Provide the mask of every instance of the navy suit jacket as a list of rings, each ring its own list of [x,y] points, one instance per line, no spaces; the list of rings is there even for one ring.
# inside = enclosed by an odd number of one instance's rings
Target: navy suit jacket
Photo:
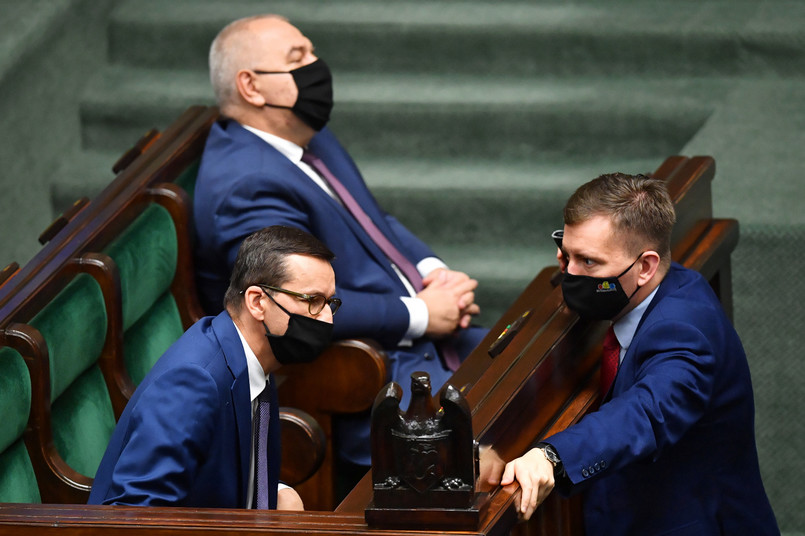
[[[585,417],[581,422],[545,440],[556,448],[575,490],[587,490],[583,501],[587,536],[631,534],[759,535],[780,534],[761,481],[754,435],[754,402],[749,368],[741,342],[707,281],[700,274],[673,263],[641,320],[610,391],[599,410]]]
[[[399,296],[407,296],[408,292],[382,251],[344,207],[324,191],[293,163],[267,143],[234,121],[223,119],[212,126],[201,162],[194,197],[194,215],[197,238],[196,265],[199,289],[205,308],[219,310],[240,243],[252,232],[271,225],[285,225],[303,229],[324,242],[336,254],[332,264],[336,277],[337,294],[344,302],[334,321],[334,337],[338,339],[366,337],[376,340],[386,349],[390,361],[391,377],[405,389],[401,407],[407,406],[411,373],[420,370],[429,372],[434,390],[438,389],[452,374],[440,362],[436,348],[429,339],[421,338],[410,348],[397,347],[409,327],[409,312]],[[397,220],[382,210],[370,192],[355,164],[330,131],[325,128],[314,137],[308,146],[344,185],[387,238],[415,265],[424,258],[435,256],[434,252]],[[355,463],[369,465],[369,421],[365,417],[341,435],[340,448],[342,456]],[[466,356],[485,335],[486,330],[475,328],[461,331],[455,342],[459,355]]]
[[[118,504],[133,505],[243,508],[246,504],[252,443],[251,424],[252,405],[250,398],[248,371],[242,344],[233,322],[226,311],[215,317],[205,317],[193,326],[166,351],[139,386],[123,412],[96,474],[89,500],[89,504]],[[275,386],[272,379],[271,419],[269,425],[269,506],[275,508],[280,463],[279,420]]]

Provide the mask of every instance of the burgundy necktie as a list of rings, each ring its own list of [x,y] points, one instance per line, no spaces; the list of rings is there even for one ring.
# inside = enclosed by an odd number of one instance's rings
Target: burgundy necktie
[[[600,378],[601,396],[605,397],[611,386],[616,375],[619,364],[620,346],[615,334],[612,326],[610,326],[604,338]]]
[[[412,285],[417,293],[424,288],[421,275],[412,263],[393,245],[365,212],[351,194],[327,167],[321,159],[309,150],[304,150],[302,160],[309,165],[326,181],[339,197],[345,207],[349,211],[379,248],[383,251],[387,258],[399,268]],[[453,346],[448,342],[439,343],[439,349],[446,366],[454,372],[460,364],[460,360]]]
[[[268,432],[270,417],[270,389],[268,381],[264,389],[257,398],[257,405],[254,416],[254,468],[255,472],[254,479],[254,492],[253,509],[268,509],[268,466],[267,457]]]

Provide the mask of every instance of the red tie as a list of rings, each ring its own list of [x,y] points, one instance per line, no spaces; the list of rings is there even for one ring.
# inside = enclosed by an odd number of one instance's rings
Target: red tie
[[[603,341],[603,348],[600,379],[601,397],[605,397],[611,386],[616,375],[619,364],[620,346],[615,334],[612,326],[610,326]]]
[[[378,228],[343,184],[338,180],[321,159],[309,150],[305,150],[301,160],[309,165],[326,181],[339,197],[346,208],[364,229],[370,237],[392,263],[396,265],[409,281],[417,293],[423,289],[422,278],[414,265],[394,246]],[[439,341],[438,347],[446,366],[452,371],[456,371],[460,364],[460,358],[452,345],[447,341]]]

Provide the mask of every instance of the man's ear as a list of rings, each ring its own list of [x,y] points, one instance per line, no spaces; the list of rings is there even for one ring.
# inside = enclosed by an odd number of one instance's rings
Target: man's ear
[[[656,251],[650,250],[643,253],[638,263],[639,267],[638,280],[638,285],[642,287],[652,279],[658,270],[660,263],[660,256]]]
[[[242,69],[236,75],[236,87],[243,100],[256,107],[263,107],[267,102],[259,90],[258,76],[250,70]]]
[[[243,307],[257,322],[263,322],[265,318],[265,308],[263,300],[265,296],[264,292],[257,286],[250,286],[244,293],[244,303]]]

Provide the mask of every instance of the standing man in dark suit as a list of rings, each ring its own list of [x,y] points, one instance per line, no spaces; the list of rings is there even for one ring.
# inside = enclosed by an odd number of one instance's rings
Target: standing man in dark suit
[[[312,361],[331,342],[332,318],[341,302],[336,297],[331,252],[313,236],[294,228],[275,226],[256,232],[246,239],[240,248],[225,299],[226,310],[215,317],[206,317],[195,324],[162,356],[137,389],[124,410],[96,474],[89,501],[93,504],[110,504],[239,508],[302,509],[301,499],[293,489],[278,483],[280,464],[280,430],[276,386],[271,373],[282,364]]]
[[[564,208],[564,231],[558,256],[564,275],[562,286],[565,302],[583,318],[613,321],[605,343],[601,372],[603,401],[600,408],[575,425],[548,438],[506,466],[500,483],[505,485],[517,480],[522,488],[520,511],[527,518],[556,485],[562,492],[583,492],[586,535],[763,535],[780,534],[761,480],[754,435],[754,406],[750,373],[742,344],[707,281],[699,274],[670,261],[670,242],[675,213],[663,181],[640,176],[614,174],[602,176],[578,188]]]
[[[336,255],[333,266],[345,305],[334,327],[335,338],[367,337],[381,343],[390,360],[391,379],[408,386],[412,371],[428,371],[435,389],[440,387],[451,375],[459,360],[467,355],[485,335],[486,330],[470,326],[471,317],[480,311],[473,298],[477,282],[463,273],[450,270],[423,242],[378,206],[351,158],[326,126],[332,106],[332,77],[326,64],[314,54],[312,42],[282,17],[269,15],[237,20],[219,32],[210,49],[210,75],[222,116],[210,131],[196,183],[194,213],[197,236],[197,268],[200,291],[207,308],[219,307],[225,280],[239,244],[254,229],[279,223],[306,230],[324,242]],[[340,459],[364,472],[370,463],[369,416],[343,417],[337,424]],[[410,395],[407,391],[401,404],[405,406]]]

